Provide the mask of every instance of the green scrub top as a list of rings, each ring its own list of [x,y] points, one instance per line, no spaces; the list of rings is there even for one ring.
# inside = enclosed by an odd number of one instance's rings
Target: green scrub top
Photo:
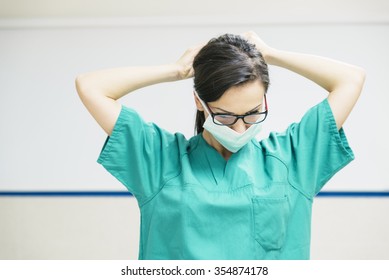
[[[107,139],[97,161],[122,183],[137,199],[141,215],[139,259],[309,259],[312,203],[314,197],[331,177],[354,158],[342,128],[339,132],[333,116],[327,98],[307,112],[299,123],[292,123],[284,133],[271,133],[268,138],[261,141],[253,140],[236,153],[227,161],[198,134],[188,140],[180,133],[172,134],[151,123],[147,123],[133,110],[123,106],[112,133]]]

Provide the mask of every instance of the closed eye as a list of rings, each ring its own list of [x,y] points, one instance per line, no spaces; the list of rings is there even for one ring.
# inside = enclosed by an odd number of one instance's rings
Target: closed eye
[[[237,115],[233,113],[217,107],[210,107],[221,111],[224,111],[222,112],[216,112],[213,114],[218,115]],[[262,104],[259,104],[259,105],[244,114],[245,115],[257,113],[259,113],[259,108],[260,108]]]
[[[249,114],[259,113],[259,108],[260,108],[262,104],[259,105],[250,111],[245,113],[248,115]]]
[[[246,113],[246,115],[257,114],[255,113],[260,113],[260,112],[257,108],[256,110],[252,110],[252,111]]]

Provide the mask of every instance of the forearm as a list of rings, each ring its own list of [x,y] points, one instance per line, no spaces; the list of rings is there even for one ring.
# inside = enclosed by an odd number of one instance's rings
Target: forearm
[[[91,72],[80,75],[76,78],[76,88],[81,100],[91,114],[108,135],[111,135],[115,124],[122,108],[120,104],[116,100],[137,89],[159,83],[176,81],[193,77],[193,60],[202,45],[188,49],[175,63],[157,66],[116,68]]]
[[[268,64],[278,66],[287,69],[303,76],[314,82],[322,87],[330,93],[336,91],[336,90],[346,86],[359,86],[363,80],[364,73],[361,68],[331,59],[313,55],[296,53],[277,50],[274,49],[266,54],[265,59]]]
[[[338,128],[340,129],[350,113],[358,98],[362,90],[365,79],[365,72],[362,68],[327,58],[311,55],[277,50],[268,45],[253,31],[243,33],[244,37],[255,45],[262,54],[265,60],[268,64],[278,66],[292,71],[307,78],[322,87],[329,92],[327,100],[330,106]]]
[[[85,95],[89,94],[96,95],[101,95],[116,100],[122,97],[128,93],[140,88],[160,83],[166,82],[175,81],[180,79],[179,70],[176,64],[165,64],[167,65],[139,67],[133,67],[115,68],[91,72],[79,75],[76,80],[77,89],[80,95]]]
[[[279,66],[290,70],[305,77],[319,85],[329,92],[328,101],[333,113],[338,129],[340,129],[352,110],[362,90],[365,78],[365,73],[362,68],[327,58],[312,55],[295,53],[283,51],[273,50],[266,54],[265,59],[269,64]]]

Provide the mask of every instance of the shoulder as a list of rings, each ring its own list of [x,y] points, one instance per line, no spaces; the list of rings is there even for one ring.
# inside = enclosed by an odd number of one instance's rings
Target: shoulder
[[[284,158],[288,154],[299,147],[301,148],[314,145],[317,141],[329,137],[333,134],[337,134],[336,125],[327,99],[324,99],[323,101],[312,107],[304,114],[300,121],[290,124],[284,131],[278,132],[271,132],[268,137],[258,142],[258,146],[267,154],[278,155]]]

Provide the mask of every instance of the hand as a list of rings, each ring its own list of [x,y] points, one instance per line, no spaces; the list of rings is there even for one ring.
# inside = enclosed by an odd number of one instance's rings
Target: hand
[[[241,34],[241,36],[247,40],[251,43],[254,44],[261,53],[266,61],[267,59],[271,54],[271,53],[275,51],[275,49],[266,44],[254,31],[249,31]]]
[[[179,59],[176,63],[178,67],[178,78],[181,79],[186,79],[190,78],[194,76],[193,63],[194,58],[205,44],[201,44],[187,49],[185,52]]]

